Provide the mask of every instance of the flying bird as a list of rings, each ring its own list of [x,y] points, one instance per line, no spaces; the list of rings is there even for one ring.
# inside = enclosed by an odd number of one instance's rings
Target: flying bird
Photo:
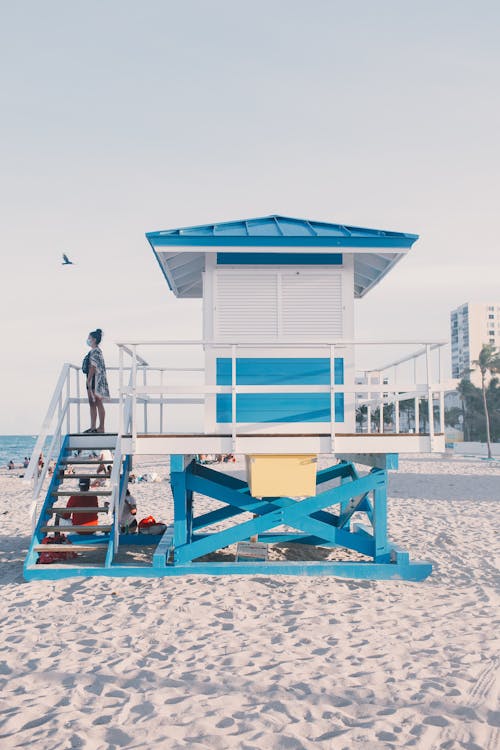
[[[64,252],[62,256],[63,260],[62,265],[72,265],[74,264],[73,261],[69,260],[68,256],[67,256]]]

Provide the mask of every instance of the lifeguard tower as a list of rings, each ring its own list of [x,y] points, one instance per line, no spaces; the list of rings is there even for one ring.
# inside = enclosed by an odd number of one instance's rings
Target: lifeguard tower
[[[78,367],[65,364],[27,473],[35,477],[35,462],[47,435],[53,434],[50,451],[58,461],[48,488],[43,474],[34,480],[34,532],[25,566],[25,577],[53,578],[71,575],[162,576],[186,574],[273,573],[421,580],[431,573],[431,563],[410,561],[409,554],[390,543],[387,531],[387,471],[398,467],[398,453],[444,452],[444,395],[439,356],[443,342],[359,341],[354,332],[354,305],[410,250],[418,235],[275,216],[148,233],[147,238],[182,315],[182,299],[202,298],[204,335],[198,341],[120,341],[118,367],[108,369],[116,374],[116,433],[97,437],[81,434]],[[119,519],[134,455],[169,455],[174,518],[155,547],[149,564],[124,561],[122,550],[152,543],[150,537],[120,533]],[[57,499],[75,493],[68,484],[96,461],[87,452],[105,447],[114,451],[110,488],[102,491],[109,501],[99,510],[105,520],[92,535],[69,537],[68,544],[41,544],[64,509]],[[205,466],[200,456],[230,454],[244,458],[243,475]],[[67,548],[80,558],[49,565],[37,564],[41,550]],[[305,553],[291,559],[269,559],[268,548],[291,545]],[[197,513],[199,495],[214,499],[214,509]],[[235,560],[217,559],[219,551],[238,544]],[[346,560],[328,560],[332,546],[346,549]],[[324,549],[325,554],[312,559],[306,553],[311,547]],[[67,474],[67,465],[77,466],[77,474]]]

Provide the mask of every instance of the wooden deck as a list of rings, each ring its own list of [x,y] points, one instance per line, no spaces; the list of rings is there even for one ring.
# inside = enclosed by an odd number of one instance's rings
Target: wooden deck
[[[168,454],[235,453],[244,455],[255,454],[287,454],[304,453],[329,455],[344,454],[364,454],[445,452],[445,435],[440,433],[435,435],[399,433],[400,434],[363,434],[337,433],[334,438],[333,447],[330,434],[236,434],[236,447],[230,434],[208,434],[192,433],[190,434],[138,434],[135,441],[130,435],[122,437],[122,452],[140,455]]]

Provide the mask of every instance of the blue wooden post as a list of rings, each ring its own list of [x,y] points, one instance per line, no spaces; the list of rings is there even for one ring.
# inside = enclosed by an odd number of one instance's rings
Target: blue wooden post
[[[174,563],[176,562],[179,548],[187,543],[188,539],[188,492],[186,486],[186,478],[185,455],[173,454],[170,458],[170,482],[173,496],[174,508],[174,533],[173,537],[174,549]]]
[[[349,507],[353,499],[345,499],[340,502],[340,515],[344,514]],[[352,477],[344,475],[341,478],[341,485],[345,484],[352,481]],[[346,531],[350,531],[350,519],[342,526]]]
[[[372,469],[371,473],[376,475],[378,480],[377,484],[373,491],[374,504],[373,513],[373,524],[375,545],[374,558],[375,562],[390,562],[390,549],[387,534],[387,471],[379,469]]]
[[[192,541],[193,527],[193,490],[187,490],[186,496],[187,518],[186,522],[187,524],[187,538],[190,543]]]

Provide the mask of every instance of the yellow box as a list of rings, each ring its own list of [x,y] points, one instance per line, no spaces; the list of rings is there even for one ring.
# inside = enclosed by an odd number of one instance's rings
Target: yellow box
[[[313,454],[299,455],[246,455],[248,483],[252,497],[277,497],[281,496],[296,497],[308,497],[316,494],[316,476],[317,456]]]

